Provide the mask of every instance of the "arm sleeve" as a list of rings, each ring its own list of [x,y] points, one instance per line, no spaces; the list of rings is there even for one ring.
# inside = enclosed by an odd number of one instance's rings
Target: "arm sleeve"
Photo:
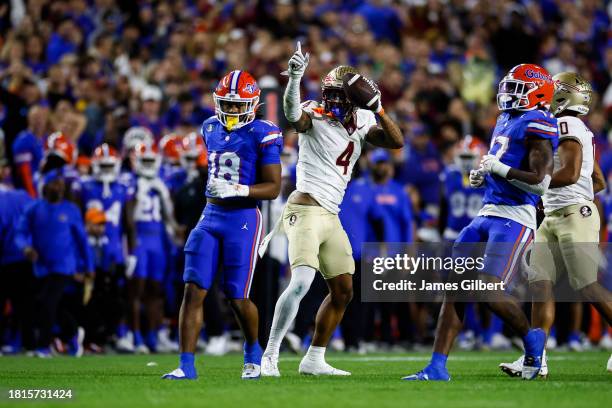
[[[34,183],[33,179],[31,166],[30,162],[23,162],[21,163],[17,163],[17,172],[20,178],[25,189],[32,198],[37,198],[37,193],[35,186],[34,188]]]

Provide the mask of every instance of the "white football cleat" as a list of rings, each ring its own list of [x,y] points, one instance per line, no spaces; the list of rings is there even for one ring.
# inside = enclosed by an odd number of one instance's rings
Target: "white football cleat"
[[[521,355],[516,361],[509,363],[500,363],[499,366],[501,371],[512,377],[522,377],[522,372],[524,359],[524,355]],[[544,378],[548,377],[548,370],[546,352],[545,350],[544,352],[542,364],[538,376]]]
[[[209,355],[219,356],[223,356],[229,352],[229,335],[226,333],[220,336],[215,336],[210,338],[205,350],[205,353]]]
[[[116,343],[116,348],[118,352],[123,353],[134,353],[135,351],[134,345],[133,342],[133,334],[131,331],[126,333],[123,337],[119,338]]]
[[[500,350],[509,349],[513,346],[512,345],[511,341],[501,333],[494,333],[489,344],[492,350]]]
[[[584,350],[584,348],[582,342],[578,340],[572,340],[568,342],[568,347],[570,351],[577,352],[583,352]]]
[[[174,352],[179,352],[179,347],[178,343],[170,339],[170,332],[168,328],[165,328],[158,331],[157,352],[165,353]]]
[[[302,350],[302,342],[300,337],[294,333],[290,332],[287,332],[284,339],[290,351],[296,354],[300,353]]]
[[[261,362],[261,375],[265,377],[281,377],[280,372],[278,368],[278,356],[269,356],[263,355]]]
[[[243,367],[242,374],[241,378],[247,380],[260,378],[261,374],[261,366],[253,363],[246,363]]]
[[[610,351],[611,349],[612,351],[612,336],[609,335],[611,334],[606,333],[601,339],[599,343],[599,347],[602,349]]]
[[[148,347],[143,343],[136,347],[135,348],[135,353],[138,354],[150,354],[150,351]]]
[[[328,364],[324,361],[320,362],[315,362],[310,359],[304,357],[300,363],[298,373],[305,375],[313,375],[318,376],[322,375],[337,376],[349,376],[352,374],[350,372],[338,369],[335,368]]]
[[[612,372],[612,355],[611,355],[609,360],[608,361],[607,366],[607,370],[608,372]]]
[[[178,380],[193,380],[197,379],[197,375],[190,377],[186,375],[184,371],[180,368],[177,368],[171,372],[163,375],[161,379]]]

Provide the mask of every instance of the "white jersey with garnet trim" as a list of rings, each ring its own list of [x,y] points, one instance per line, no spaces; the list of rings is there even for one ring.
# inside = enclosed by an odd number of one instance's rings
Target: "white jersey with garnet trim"
[[[593,138],[593,134],[580,118],[568,116],[557,118],[559,141],[560,145],[565,140],[575,140],[581,145],[582,151],[582,161],[579,179],[576,183],[564,187],[556,188],[549,188],[542,198],[546,215],[547,214],[570,205],[592,202],[594,198],[592,176],[594,165],[594,160],[595,152]],[[557,170],[560,166],[560,159],[557,151],[554,155],[554,169]]]
[[[354,128],[350,134],[340,122],[326,114],[321,106],[313,101],[307,101],[302,104],[302,109],[312,118],[312,126],[308,131],[299,134],[299,154],[297,166],[297,191],[310,194],[322,207],[335,214],[339,213],[339,206],[342,200],[354,166],[360,155],[365,138],[370,128],[377,124],[374,113],[368,110],[358,109],[355,114]]]

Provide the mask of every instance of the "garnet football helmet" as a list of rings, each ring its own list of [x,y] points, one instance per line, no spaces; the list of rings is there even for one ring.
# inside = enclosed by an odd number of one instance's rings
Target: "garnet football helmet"
[[[222,78],[213,94],[216,115],[219,121],[230,131],[241,127],[251,122],[255,119],[255,115],[259,102],[260,90],[254,78],[247,71],[234,70]]]
[[[534,64],[520,64],[511,69],[505,77],[500,82],[497,97],[497,102],[499,109],[503,111],[508,110],[528,111],[542,107],[548,108],[551,102],[554,90],[553,80],[549,73],[543,68]]]

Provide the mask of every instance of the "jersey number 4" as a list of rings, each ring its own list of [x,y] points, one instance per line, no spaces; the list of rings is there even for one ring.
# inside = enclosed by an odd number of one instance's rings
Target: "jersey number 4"
[[[349,166],[350,166],[350,158],[351,158],[354,151],[354,142],[350,141],[347,146],[345,150],[339,155],[336,161],[336,165],[342,167],[343,167],[343,175],[347,175]]]

